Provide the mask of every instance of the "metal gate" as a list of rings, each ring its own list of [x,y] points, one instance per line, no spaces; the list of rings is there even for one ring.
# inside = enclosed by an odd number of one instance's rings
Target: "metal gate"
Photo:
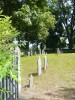
[[[0,100],[17,100],[19,96],[19,94],[21,90],[21,84],[18,84],[18,82],[14,80],[14,79],[7,76],[5,78],[4,77],[0,83],[0,88],[2,88],[7,91],[5,92],[0,91],[0,98],[1,96]],[[13,56],[14,60],[13,59],[14,63],[14,65],[17,66],[13,68],[15,68],[16,71],[17,69],[17,77],[20,81],[21,80],[20,73],[20,51],[19,47],[15,47],[17,48],[14,50],[14,58]]]
[[[6,90],[6,92],[0,92],[1,100],[17,100],[18,96],[18,83],[12,79],[8,77],[5,78],[4,77],[0,83],[0,87],[4,89],[3,91]]]

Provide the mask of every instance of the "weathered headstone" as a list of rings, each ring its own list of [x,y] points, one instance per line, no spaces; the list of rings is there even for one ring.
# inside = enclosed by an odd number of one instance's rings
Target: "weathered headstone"
[[[30,52],[30,56],[32,56],[32,49]]]
[[[46,64],[47,62],[47,58],[48,57],[44,56],[44,70],[48,69],[47,68]]]
[[[44,56],[44,70],[46,70],[48,66],[48,60],[46,56]]]
[[[47,52],[44,53],[47,54]]]
[[[41,65],[41,60],[39,56],[38,58],[38,65],[37,63],[38,69],[38,76],[40,76],[42,72]]]
[[[28,51],[28,55],[30,58],[30,51]]]
[[[36,55],[37,54],[35,50],[34,54]]]
[[[33,85],[33,77],[34,76],[30,75],[29,82],[29,87],[31,88]]]
[[[57,48],[57,54],[60,54],[61,52],[59,48]]]
[[[46,65],[48,68],[48,57],[47,59]]]
[[[41,54],[41,52],[40,43],[38,46],[39,54]]]
[[[45,52],[46,51],[42,50],[42,54],[45,54]]]

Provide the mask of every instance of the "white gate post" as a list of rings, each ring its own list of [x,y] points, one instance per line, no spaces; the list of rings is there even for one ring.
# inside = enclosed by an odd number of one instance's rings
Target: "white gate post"
[[[20,94],[21,90],[21,74],[20,69],[21,71],[20,66],[20,49],[21,48],[17,47],[18,53],[18,81],[19,79],[20,83],[18,83],[18,91]]]

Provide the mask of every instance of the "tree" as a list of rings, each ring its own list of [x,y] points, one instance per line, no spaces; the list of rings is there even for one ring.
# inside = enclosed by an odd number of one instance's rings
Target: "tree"
[[[20,38],[28,40],[33,41],[33,40],[42,41],[46,40],[47,37],[49,33],[48,31],[50,27],[52,29],[54,28],[55,20],[54,16],[50,13],[49,8],[46,2],[46,0],[40,0],[42,1],[38,0],[33,0],[29,2],[28,0],[25,0],[25,5],[22,6],[22,8],[15,12],[12,18],[14,26],[17,27],[17,28],[21,33],[19,37]]]
[[[13,48],[12,50],[13,47],[11,43],[12,43],[13,38],[17,36],[19,33],[20,32],[16,31],[16,29],[12,27],[10,17],[7,17],[3,15],[0,13],[0,82],[1,80],[1,79],[7,76],[8,76],[15,79],[16,78],[18,77],[15,75],[15,70],[11,67],[13,66],[12,61],[13,57],[12,59],[13,53],[12,55],[13,51],[12,53]]]
[[[14,11],[16,11],[21,7],[22,3],[22,2],[19,1],[21,0],[0,0],[0,9],[4,10],[3,11],[3,14],[6,15],[11,16]]]
[[[46,47],[52,50],[52,52],[55,52],[56,48],[60,48],[60,39],[58,35],[54,34],[54,31],[53,30],[49,30],[49,34],[50,33],[46,41]]]
[[[56,31],[58,31],[59,29],[60,35],[61,36],[66,36],[68,38],[69,44],[69,49],[72,49],[73,45],[73,38],[75,31],[75,1],[73,0],[68,0],[70,1],[66,0],[52,0],[50,4],[49,2],[51,1],[48,0],[48,3],[50,7],[52,12],[56,17],[57,22],[56,25]],[[61,30],[62,27],[62,32]]]

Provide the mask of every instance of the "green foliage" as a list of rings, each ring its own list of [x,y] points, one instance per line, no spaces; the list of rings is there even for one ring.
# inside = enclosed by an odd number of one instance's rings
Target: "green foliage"
[[[14,38],[17,34],[15,33],[19,33],[15,30],[16,29],[11,26],[11,21],[8,20],[11,18],[7,17],[1,15],[0,17],[3,17],[1,18],[0,19],[0,36],[1,34],[0,38],[0,42],[3,43],[10,42],[8,41],[13,39],[11,38]]]
[[[1,80],[1,79],[7,76],[14,77],[12,76],[16,73],[13,72],[15,72],[13,68],[11,67],[13,66],[12,61],[13,57],[12,59],[13,53],[13,47],[12,42],[13,38],[17,36],[19,33],[20,32],[16,31],[16,29],[12,27],[11,23],[10,18],[2,15],[0,15],[0,82]]]
[[[47,39],[46,43],[46,47],[52,49],[52,51],[55,51],[57,47],[58,48],[60,45],[60,39],[57,35],[53,34],[50,34]]]
[[[18,0],[0,0],[0,9],[4,10],[3,11],[3,14],[6,15],[11,16],[14,11],[18,10],[18,8],[20,8],[22,4],[23,3]]]
[[[48,30],[49,28],[53,29],[54,27],[55,21],[55,17],[51,14],[47,5],[46,4],[45,2],[44,6],[42,3],[43,3],[43,1],[35,0],[31,1],[33,2],[26,1],[26,4],[22,6],[22,8],[18,10],[18,11],[14,13],[13,18],[12,17],[14,25],[16,26],[18,30],[22,32],[20,36],[20,37],[24,37],[25,39],[29,40],[33,41],[31,40],[36,40],[41,41],[46,40],[46,38],[48,35]],[[41,5],[43,5],[43,9],[42,7],[41,9],[42,6],[41,6],[39,7],[38,3],[40,2],[41,2],[40,6]],[[32,5],[33,3],[33,7]]]
[[[10,93],[10,91],[6,91],[6,89],[2,88],[0,88],[0,91],[6,93],[4,92],[9,93]],[[0,100],[1,100],[1,99],[0,98]]]

